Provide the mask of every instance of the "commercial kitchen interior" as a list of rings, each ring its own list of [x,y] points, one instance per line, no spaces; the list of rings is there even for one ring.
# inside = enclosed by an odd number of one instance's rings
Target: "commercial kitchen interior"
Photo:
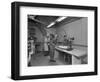
[[[82,64],[80,65],[87,64],[88,64],[88,32],[88,18],[86,17],[67,16],[56,16],[38,15],[29,15],[27,16],[28,22],[28,38],[32,37],[31,41],[32,40],[34,40],[34,43],[30,45],[30,46],[33,45],[34,47],[35,48],[30,50],[34,53],[32,53],[29,60],[28,66],[45,66],[62,65],[77,65]],[[58,36],[57,38],[57,42],[55,48],[54,58],[56,62],[50,62],[49,49],[46,52],[45,47],[45,36],[50,35],[48,34],[53,34]],[[64,41],[64,37],[66,34],[67,38],[75,38],[72,40],[71,47],[73,49],[69,50],[71,49],[68,50],[68,45],[66,45]],[[30,55],[29,52],[30,52],[28,49],[28,56]],[[27,46],[29,47],[29,45]],[[49,55],[46,55],[47,54]]]

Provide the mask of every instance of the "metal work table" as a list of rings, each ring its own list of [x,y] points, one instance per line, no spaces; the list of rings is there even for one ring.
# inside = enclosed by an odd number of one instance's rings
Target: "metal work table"
[[[76,49],[74,49],[70,51],[66,50],[67,49],[60,48],[56,46],[55,49],[56,49],[55,52],[55,57],[57,58],[59,56],[59,52],[63,52],[67,54],[65,55],[70,54],[71,55],[71,59],[73,61],[70,63],[75,64],[81,64],[82,62],[83,57],[87,56],[87,51],[80,50]]]

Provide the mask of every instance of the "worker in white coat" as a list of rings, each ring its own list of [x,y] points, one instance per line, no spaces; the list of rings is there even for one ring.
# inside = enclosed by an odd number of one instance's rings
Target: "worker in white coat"
[[[28,49],[29,47],[28,52],[28,66],[32,65],[31,64],[31,59],[33,54],[34,56],[35,52],[35,47],[34,40],[29,40],[28,43]]]
[[[45,36],[44,41],[44,47],[45,55],[43,56],[48,56],[49,54],[49,43],[48,45],[49,37],[47,36]]]

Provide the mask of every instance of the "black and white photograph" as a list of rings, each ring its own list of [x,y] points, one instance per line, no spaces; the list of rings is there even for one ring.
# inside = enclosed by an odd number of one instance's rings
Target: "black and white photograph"
[[[28,32],[27,30],[28,34],[27,42],[28,44],[28,52],[27,54],[28,60],[27,62],[28,66],[46,66],[63,65],[71,65],[88,64],[88,30],[88,18],[86,17],[82,17],[64,16],[58,16],[34,15],[27,15],[27,19],[28,27],[27,26]]]
[[[21,2],[13,2],[12,5],[12,55],[11,59],[12,61],[11,65],[12,71],[11,69],[12,74],[11,75],[12,79],[16,80],[25,79],[33,79],[48,78],[65,77],[82,76],[93,75],[97,75],[97,7],[90,6],[70,5],[50,4],[41,3]]]

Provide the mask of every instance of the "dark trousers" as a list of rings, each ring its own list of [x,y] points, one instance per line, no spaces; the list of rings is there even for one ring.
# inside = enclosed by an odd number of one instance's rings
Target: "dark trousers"
[[[49,52],[50,56],[50,60],[54,60],[54,53],[55,49],[54,46],[50,45],[50,54]]]

